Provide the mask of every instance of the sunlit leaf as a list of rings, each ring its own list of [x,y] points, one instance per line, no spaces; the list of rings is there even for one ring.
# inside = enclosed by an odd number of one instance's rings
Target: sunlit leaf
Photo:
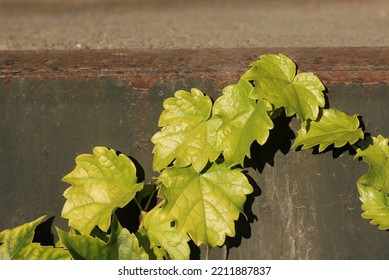
[[[223,96],[219,97],[216,101],[213,108],[213,113],[222,120],[222,124],[218,130],[217,137],[217,148],[222,151],[226,163],[228,167],[238,164],[243,164],[245,156],[250,157],[250,146],[255,140],[260,144],[264,144],[268,138],[269,134],[269,130],[273,128],[273,123],[268,114],[268,112],[272,110],[272,106],[265,100],[261,99],[257,101],[248,97],[252,89],[252,84],[242,79],[238,84],[228,86],[223,89]]]
[[[175,160],[174,164],[178,167],[184,167],[192,164],[196,171],[201,171],[209,161],[214,161],[219,156],[220,152],[216,150],[216,135],[217,129],[222,121],[215,117],[211,118],[212,100],[197,89],[192,89],[190,93],[182,90],[176,92],[174,97],[166,99],[164,103],[164,110],[161,115],[159,121],[159,126],[163,128],[153,136],[151,140],[155,145],[153,150],[154,156],[153,166],[154,170],[161,170],[166,167]]]
[[[240,212],[243,212],[243,206],[246,200],[246,195],[252,192],[252,187],[249,183],[245,175],[238,169],[228,169],[224,163],[219,164],[214,163],[204,173],[197,173],[191,166],[184,168],[169,167],[162,172],[158,180],[161,183],[159,195],[167,201],[163,208],[170,212],[175,219],[176,227],[183,232],[187,232],[197,245],[204,243],[210,247],[221,245],[224,243],[226,235],[231,236],[235,235],[234,221],[238,219]]]
[[[41,246],[40,244],[32,242],[34,237],[35,229],[42,221],[46,216],[42,216],[34,221],[17,227],[13,229],[8,229],[0,232],[0,260],[66,260],[71,258],[71,257],[68,251],[62,248],[55,248],[51,246]]]
[[[286,116],[291,116],[295,114],[303,120],[311,119],[315,120],[319,113],[319,107],[323,107],[325,103],[323,92],[324,86],[318,78],[313,73],[300,73],[296,75],[296,64],[289,58],[282,54],[271,54],[267,55],[262,55],[259,60],[252,63],[250,68],[242,77],[242,79],[253,81],[255,86],[249,97],[260,99],[266,99],[277,108],[285,107]]]
[[[323,109],[321,117],[315,121],[308,120],[302,124],[302,128],[298,132],[297,137],[293,145],[295,148],[302,145],[302,149],[307,149],[319,145],[319,152],[323,151],[329,146],[333,144],[336,147],[341,147],[348,143],[353,144],[364,137],[363,130],[358,126],[360,125],[357,115],[351,116],[334,109]]]
[[[356,153],[355,158],[361,157],[370,167],[368,172],[358,179],[358,183],[357,181],[358,186],[371,187],[377,190],[381,191],[381,190],[385,193],[389,193],[389,152],[388,139],[380,135],[377,137],[371,137],[367,138],[360,143],[360,148],[358,148]]]
[[[135,234],[138,240],[140,245],[145,251],[148,255],[150,260],[169,260],[170,258],[167,252],[160,246],[156,246],[155,244],[151,244],[150,238],[149,238],[147,230],[143,227],[138,230]]]
[[[57,229],[58,234],[63,245],[67,248],[74,259],[79,260],[147,260],[148,256],[144,249],[139,246],[139,242],[135,235],[130,233],[128,230],[123,228],[114,216],[112,224],[111,231],[108,242],[105,242],[99,238],[86,235],[78,235],[65,232],[59,229]]]
[[[362,210],[364,210],[362,217],[366,219],[370,219],[371,221],[370,223],[374,225],[378,225],[380,230],[389,230],[389,199],[388,195],[385,191],[381,191],[376,189],[372,187],[365,187],[359,184],[358,189],[360,195],[360,199],[362,202]]]
[[[151,211],[146,215],[144,225],[147,231],[147,234],[153,246],[157,246],[161,247],[168,252],[169,256],[173,259],[178,260],[185,260],[189,259],[190,253],[190,249],[188,243],[190,239],[188,235],[184,232],[181,232],[177,227],[175,223],[175,219],[170,212],[160,208],[156,208]]]
[[[389,229],[389,171],[389,152],[388,139],[380,135],[379,136],[367,138],[360,143],[355,158],[362,158],[364,162],[368,163],[369,167],[369,171],[358,179],[357,183],[361,201],[363,202],[362,207],[363,212],[362,217],[367,219],[371,219],[371,224],[379,225],[379,229],[385,230]]]
[[[138,191],[142,189],[143,184],[137,184],[136,169],[134,164],[129,158],[122,154],[117,155],[115,151],[102,147],[97,147],[93,149],[93,155],[87,154],[82,154],[76,158],[76,166],[74,170],[63,178],[63,181],[72,184],[64,193],[66,200],[62,213],[63,217],[69,219],[69,226],[73,227],[83,234],[89,234],[95,226],[99,226],[100,230],[107,231],[110,225],[111,217],[112,213],[119,207],[123,207],[131,201]]]

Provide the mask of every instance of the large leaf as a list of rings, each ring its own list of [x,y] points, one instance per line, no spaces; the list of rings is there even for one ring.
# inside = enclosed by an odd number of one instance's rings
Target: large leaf
[[[272,110],[272,106],[265,100],[261,99],[257,101],[248,97],[252,89],[252,85],[248,82],[244,80],[240,80],[238,84],[228,86],[223,89],[223,96],[219,97],[216,101],[213,108],[213,113],[220,118],[223,122],[218,131],[217,146],[223,153],[226,163],[228,167],[238,164],[243,164],[245,156],[250,157],[250,146],[255,140],[260,144],[264,144],[268,138],[269,134],[269,130],[273,128],[273,124],[267,112]]]
[[[380,191],[372,187],[365,187],[359,184],[358,188],[360,196],[360,200],[362,201],[362,210],[364,210],[362,217],[366,219],[371,219],[370,223],[374,225],[378,225],[381,230],[389,230],[389,199],[388,194],[384,191]]]
[[[151,140],[155,145],[153,150],[154,156],[153,166],[154,170],[161,170],[166,167],[175,159],[174,166],[183,167],[192,164],[196,171],[200,171],[205,167],[209,160],[214,162],[221,152],[216,150],[216,132],[222,121],[217,118],[210,118],[211,114],[212,102],[210,98],[197,89],[192,89],[191,93],[181,90],[176,92],[174,97],[165,100],[164,105],[165,110],[162,113],[159,120],[159,125],[163,128],[153,136]]]
[[[69,251],[74,259],[79,260],[147,260],[148,256],[144,249],[140,247],[137,237],[126,229],[122,228],[115,215],[114,217],[111,229],[111,233],[108,242],[105,242],[99,238],[86,235],[78,235],[70,233],[67,233],[57,228],[58,234],[62,243]]]
[[[316,121],[311,121],[309,120],[302,123],[302,127],[299,131],[296,139],[293,145],[295,147],[302,145],[303,150],[319,145],[319,153],[332,144],[336,147],[343,147],[346,143],[353,144],[364,137],[363,131],[359,126],[359,121],[356,115],[350,116],[344,113],[334,109],[323,109],[321,117]]]
[[[169,256],[173,259],[178,260],[188,260],[190,256],[190,249],[188,243],[190,239],[187,234],[180,231],[177,227],[175,223],[175,219],[170,212],[160,208],[156,208],[151,211],[147,214],[145,218],[144,225],[147,231],[148,236],[152,246],[156,246],[161,247],[168,252]]]
[[[389,152],[388,139],[380,135],[379,136],[367,138],[360,143],[355,156],[357,158],[361,157],[369,166],[369,171],[361,177],[359,179],[357,183],[361,201],[363,201],[362,210],[366,211],[362,214],[362,218],[371,219],[371,224],[379,225],[379,229],[385,230],[389,229],[389,200],[388,196],[389,192]]]
[[[243,211],[243,206],[246,200],[246,194],[252,193],[252,187],[249,183],[245,175],[238,169],[228,169],[224,163],[219,164],[213,163],[206,172],[198,173],[191,166],[184,168],[171,167],[164,170],[158,179],[161,184],[159,195],[167,201],[163,208],[174,216],[177,228],[184,232],[187,232],[197,245],[204,243],[210,247],[221,245],[224,243],[226,235],[231,236],[235,235],[234,221],[238,219],[239,213]]]
[[[364,162],[368,163],[369,167],[369,171],[361,177],[359,178],[358,183],[357,181],[358,186],[375,188],[377,190],[382,191],[385,193],[389,193],[389,152],[388,139],[383,137],[384,136],[378,135],[380,136],[367,138],[360,143],[360,148],[358,148],[355,157],[356,158],[362,157]]]
[[[296,76],[296,66],[294,62],[286,56],[282,54],[271,54],[267,55],[262,55],[259,60],[252,63],[250,68],[242,77],[242,79],[254,81],[255,86],[250,96],[257,99],[266,99],[277,108],[285,107],[287,117],[295,114],[303,120],[311,119],[313,120],[317,118],[319,111],[319,107],[325,106],[325,100],[322,92],[325,88],[319,79],[312,73],[300,73]]]
[[[73,184],[64,193],[66,200],[62,213],[63,217],[69,219],[69,225],[75,228],[82,234],[89,234],[96,225],[100,227],[103,231],[107,231],[110,225],[111,217],[114,210],[127,204],[132,200],[138,191],[142,189],[143,184],[137,184],[136,169],[134,164],[129,158],[122,154],[117,155],[115,151],[102,147],[97,147],[93,149],[93,155],[87,154],[80,155],[76,159],[76,166],[74,170],[63,178],[63,181]]]
[[[38,225],[46,216],[42,216],[34,221],[17,227],[13,229],[8,229],[0,232],[0,260],[66,260],[72,258],[67,250],[60,248],[56,248],[49,246],[41,246],[40,244],[32,242],[34,237],[35,229]]]

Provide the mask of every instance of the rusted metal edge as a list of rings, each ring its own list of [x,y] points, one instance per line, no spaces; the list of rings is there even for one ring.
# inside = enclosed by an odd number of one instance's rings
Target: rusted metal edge
[[[108,77],[127,81],[136,88],[146,89],[162,78],[186,78],[190,77],[212,79],[221,84],[235,82],[248,68],[250,63],[263,54],[276,53],[284,53],[296,62],[299,72],[314,72],[325,84],[332,83],[348,84],[353,83],[368,84],[389,83],[389,47],[343,47],[341,48],[277,48],[191,49],[111,50],[46,51],[0,51],[0,79],[4,81],[29,78],[38,79],[88,79],[102,77]]]

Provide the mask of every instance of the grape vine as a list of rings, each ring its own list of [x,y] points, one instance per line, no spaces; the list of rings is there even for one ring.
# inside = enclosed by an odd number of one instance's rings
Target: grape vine
[[[326,108],[323,83],[312,73],[297,73],[295,63],[283,54],[270,54],[261,56],[237,82],[224,88],[220,97],[214,102],[200,90],[194,89],[189,92],[180,90],[163,102],[163,110],[158,123],[160,130],[150,139],[154,145],[153,169],[160,174],[153,183],[138,182],[135,164],[125,155],[104,147],[95,147],[92,154],[81,154],[76,159],[76,167],[62,179],[71,185],[64,193],[66,200],[61,216],[69,221],[70,231],[66,232],[57,228],[59,242],[53,247],[33,243],[34,231],[45,215],[30,223],[0,232],[0,259],[189,259],[191,254],[189,240],[198,246],[205,244],[208,249],[225,244],[226,236],[235,237],[235,222],[243,211],[247,196],[254,191],[244,172],[244,160],[251,157],[250,148],[255,141],[262,146],[266,143],[277,119],[282,112],[289,117],[295,117],[302,123],[292,148],[310,149],[317,146],[320,152],[332,146],[337,148],[349,145],[355,149],[355,158],[361,159],[371,167],[357,182],[364,217],[383,230],[389,229],[389,140],[380,135],[376,137],[366,137],[357,115],[350,116],[334,108]],[[117,209],[125,207],[132,201],[140,210],[139,227],[134,233],[122,226],[116,214]]]

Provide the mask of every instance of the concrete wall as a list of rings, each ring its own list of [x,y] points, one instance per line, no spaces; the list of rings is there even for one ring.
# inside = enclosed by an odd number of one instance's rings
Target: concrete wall
[[[60,179],[74,168],[74,157],[82,153],[91,153],[93,147],[99,145],[110,147],[136,159],[144,169],[146,181],[152,178],[152,145],[149,138],[158,130],[157,124],[163,101],[177,90],[197,87],[215,99],[224,85],[235,82],[254,56],[279,50],[238,50],[155,52],[155,56],[131,52],[114,54],[110,61],[100,53],[52,53],[48,52],[30,53],[0,53],[0,230],[13,227],[32,220],[44,214],[55,217],[54,223],[65,230],[67,224],[59,216],[65,199],[61,195],[68,186]],[[295,152],[290,149],[297,127],[295,122],[284,117],[271,134],[271,143],[263,147],[253,146],[253,158],[249,162],[249,174],[257,188],[246,204],[248,222],[241,218],[237,225],[237,238],[229,239],[226,246],[214,250],[210,255],[214,258],[248,259],[389,259],[389,232],[379,230],[360,217],[361,213],[356,184],[357,179],[367,171],[367,165],[354,159],[348,150],[333,149],[321,154],[311,150]],[[386,49],[370,53],[371,49],[343,50],[343,55],[351,57],[339,66],[342,50],[332,49],[287,49],[283,51],[295,59],[301,71],[312,70],[320,75],[328,90],[328,100],[331,105],[349,114],[360,113],[367,132],[389,136],[389,110],[389,82]],[[94,63],[106,63],[106,67],[94,67]],[[353,60],[356,53],[365,59]],[[76,74],[70,66],[78,64]],[[34,60],[34,56],[41,64],[28,63]],[[145,58],[149,68],[140,69],[140,65],[146,65]],[[198,60],[204,62],[202,69],[197,64]],[[376,58],[384,64],[373,63]],[[44,62],[39,56],[47,57]]]

